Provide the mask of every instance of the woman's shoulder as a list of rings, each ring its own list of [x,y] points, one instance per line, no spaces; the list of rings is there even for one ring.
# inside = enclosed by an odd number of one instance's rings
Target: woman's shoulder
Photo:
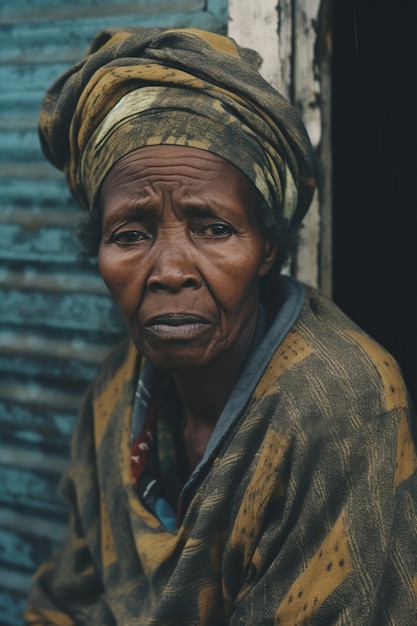
[[[101,362],[97,373],[98,377],[102,377],[106,378],[113,377],[114,373],[128,364],[132,367],[135,361],[138,357],[138,353],[130,337],[126,336],[111,347]]]
[[[108,351],[107,356],[102,360],[95,377],[91,382],[83,398],[74,427],[73,436],[73,451],[79,459],[80,442],[84,442],[82,448],[88,449],[84,444],[87,440],[94,447],[94,433],[104,431],[112,420],[112,415],[124,414],[124,409],[132,402],[137,384],[138,370],[141,364],[141,360],[135,347],[129,339],[124,339]]]
[[[141,363],[141,358],[130,338],[126,337],[120,341],[110,349],[99,365],[95,376],[90,385],[87,395],[91,396],[93,401],[102,396],[116,395],[121,393],[123,389],[136,383]]]
[[[370,371],[376,369],[384,376],[395,377],[402,376],[399,367],[394,357],[381,345],[360,327],[329,298],[316,289],[307,286],[304,306],[295,328],[301,335],[305,337],[316,354],[328,359],[329,363],[339,361],[347,368],[353,369],[361,363]]]
[[[365,421],[375,415],[380,415],[396,408],[405,408],[409,406],[408,395],[400,368],[393,356],[360,328],[328,298],[316,289],[306,287],[305,299],[300,314],[283,341],[276,350],[268,366],[270,374],[267,378],[279,392],[282,399],[287,398],[292,406],[302,406],[304,412],[310,410],[317,413],[318,408],[336,414],[347,413],[361,415]]]

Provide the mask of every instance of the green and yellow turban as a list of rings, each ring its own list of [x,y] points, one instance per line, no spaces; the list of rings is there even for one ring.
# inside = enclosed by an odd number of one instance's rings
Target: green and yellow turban
[[[194,29],[167,30],[132,28],[114,28],[102,31],[94,39],[85,57],[54,83],[45,95],[39,121],[41,143],[46,156],[57,167],[65,172],[69,188],[82,206],[92,210],[102,181],[115,162],[133,150],[150,145],[170,144],[199,148],[213,153],[233,163],[253,182],[265,201],[272,221],[277,210],[295,224],[301,221],[310,204],[315,184],[315,172],[313,151],[304,126],[295,110],[258,72],[258,54],[240,47],[230,38]]]

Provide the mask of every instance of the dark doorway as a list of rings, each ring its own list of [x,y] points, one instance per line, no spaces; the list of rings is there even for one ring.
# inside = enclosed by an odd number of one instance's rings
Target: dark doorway
[[[333,243],[333,296],[336,303],[356,322],[395,356],[402,369],[414,401],[417,406],[417,271],[416,116],[416,0],[400,0],[396,3],[367,0],[333,1],[333,116],[334,220]]]

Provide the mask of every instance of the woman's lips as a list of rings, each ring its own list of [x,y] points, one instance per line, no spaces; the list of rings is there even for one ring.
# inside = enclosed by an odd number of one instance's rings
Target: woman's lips
[[[209,321],[202,317],[190,314],[182,313],[170,314],[159,315],[152,318],[145,323],[145,329],[161,338],[174,339],[190,339],[197,336],[206,330],[210,325]]]

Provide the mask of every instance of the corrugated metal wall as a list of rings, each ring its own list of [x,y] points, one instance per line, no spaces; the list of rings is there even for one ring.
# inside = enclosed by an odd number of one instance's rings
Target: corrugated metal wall
[[[227,0],[105,0],[0,0],[0,625],[19,626],[25,597],[33,570],[59,543],[65,528],[65,513],[57,497],[59,478],[67,463],[69,439],[80,398],[106,351],[124,333],[121,321],[99,278],[94,264],[82,266],[77,259],[79,249],[72,230],[81,215],[65,187],[63,176],[45,161],[39,148],[36,125],[41,99],[49,84],[84,52],[90,39],[100,28],[114,25],[171,26],[191,26],[222,32],[226,30]]]

